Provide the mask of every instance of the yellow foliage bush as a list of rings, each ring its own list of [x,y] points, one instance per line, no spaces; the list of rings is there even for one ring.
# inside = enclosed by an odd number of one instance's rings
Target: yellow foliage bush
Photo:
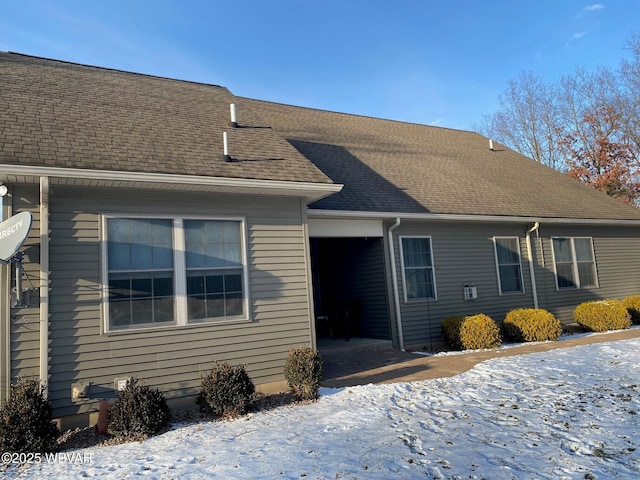
[[[574,320],[580,325],[591,331],[598,332],[613,330],[625,329],[631,327],[631,317],[627,310],[621,301],[608,299],[608,300],[585,302],[577,306],[574,312]]]
[[[503,330],[506,337],[514,341],[521,342],[529,342],[553,340],[557,340],[561,333],[561,328],[560,321],[554,317],[551,313],[543,309],[524,309],[522,308],[509,311],[506,316],[503,323]]]
[[[459,350],[482,349],[499,347],[502,342],[500,330],[495,321],[485,314],[478,314],[471,316],[459,316],[446,318],[442,324],[442,334],[445,340],[451,348]]]
[[[640,295],[634,295],[624,298],[622,301],[623,306],[625,307],[630,315],[632,323],[636,324],[640,324]]]

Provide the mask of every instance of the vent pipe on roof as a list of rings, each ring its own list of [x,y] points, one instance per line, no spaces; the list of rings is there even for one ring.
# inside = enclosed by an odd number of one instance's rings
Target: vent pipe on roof
[[[222,159],[227,162],[231,161],[231,158],[229,154],[228,141],[228,136],[226,131],[224,131],[223,134],[223,155]]]
[[[233,128],[237,128],[238,125],[236,115],[236,107],[235,103],[231,103],[230,106],[230,126]]]
[[[491,139],[489,139],[489,149],[492,151],[494,151],[493,140]]]

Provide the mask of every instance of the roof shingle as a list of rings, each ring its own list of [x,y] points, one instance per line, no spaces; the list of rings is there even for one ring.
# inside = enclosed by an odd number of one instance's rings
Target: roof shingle
[[[238,120],[242,128],[229,128],[229,103],[243,103],[224,87],[168,79],[75,64],[10,53],[0,53],[0,162],[4,164],[188,175],[318,183],[331,183],[327,177],[280,136],[260,122],[249,108],[238,104]],[[223,162],[222,131],[228,131],[230,156],[236,161]]]
[[[249,100],[251,105],[274,129],[282,134],[335,182],[344,184],[342,191],[312,204],[312,208],[330,210],[506,216],[553,218],[640,220],[640,210],[608,196],[565,175],[542,165],[494,141],[494,150],[489,150],[489,139],[476,133],[292,106],[257,100]]]

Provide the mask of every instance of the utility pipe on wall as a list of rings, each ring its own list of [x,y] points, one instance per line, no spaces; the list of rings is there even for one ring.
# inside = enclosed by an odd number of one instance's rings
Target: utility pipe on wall
[[[527,254],[530,273],[531,280],[531,284],[534,306],[534,308],[538,309],[538,300],[536,282],[535,276],[532,247],[531,242],[530,234],[534,231],[538,232],[539,226],[539,222],[535,222],[535,224],[526,232],[526,236]]]
[[[39,371],[40,381],[44,388],[44,396],[48,397],[49,341],[49,177],[40,177],[40,277],[40,283],[39,287],[40,299],[40,343],[39,348],[40,360]]]
[[[401,221],[399,217],[397,217],[395,223],[388,230],[388,235],[389,249],[391,268],[394,300],[399,344],[400,351],[405,351],[401,314],[401,310],[399,294],[395,256],[395,252],[392,232],[400,225]]]

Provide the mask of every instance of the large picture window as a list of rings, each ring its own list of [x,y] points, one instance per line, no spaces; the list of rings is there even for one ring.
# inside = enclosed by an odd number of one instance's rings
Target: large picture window
[[[106,330],[115,330],[170,325],[183,325],[223,319],[247,319],[246,294],[246,268],[244,249],[244,227],[243,220],[160,218],[105,217],[105,246],[104,253],[106,294],[105,301]]]
[[[430,237],[401,237],[400,239],[405,301],[417,300],[436,299],[436,290],[432,249]]]
[[[520,293],[524,293],[520,250],[518,237],[494,237],[494,245],[496,264],[498,279],[499,294]]]
[[[553,254],[556,276],[556,284],[558,289],[569,289],[591,287],[598,287],[596,264],[593,247],[592,239],[588,237],[553,237],[552,242]]]

